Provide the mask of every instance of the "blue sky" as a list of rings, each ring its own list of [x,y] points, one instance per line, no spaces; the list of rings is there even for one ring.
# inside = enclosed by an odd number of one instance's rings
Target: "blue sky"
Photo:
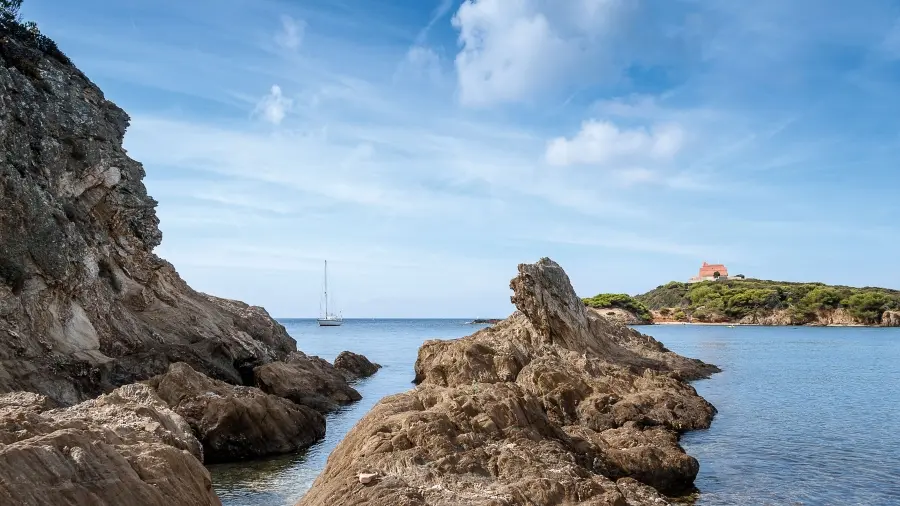
[[[900,287],[897,259],[900,175],[900,3],[893,1],[785,1],[471,0],[467,1],[259,0],[26,0],[24,11],[134,120],[124,143],[131,156],[146,165],[148,190],[157,199],[164,239],[158,250],[196,289],[264,306],[276,317],[317,315],[323,258],[327,259],[338,305],[348,317],[500,317],[510,312],[508,283],[518,263],[549,256],[562,264],[583,296],[605,291],[640,293],[672,279],[688,279],[703,261],[727,264],[730,271],[762,278]]]

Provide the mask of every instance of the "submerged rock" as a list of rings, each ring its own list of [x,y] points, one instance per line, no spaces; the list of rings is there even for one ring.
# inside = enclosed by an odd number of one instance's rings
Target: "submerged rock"
[[[343,351],[335,358],[334,367],[342,373],[348,381],[369,377],[375,374],[382,366],[371,362],[365,356],[348,351]]]
[[[329,457],[327,466],[298,505],[340,504],[349,506],[450,505],[666,505],[660,493],[675,493],[691,488],[700,465],[678,445],[678,432],[708,427],[716,411],[684,380],[702,378],[719,370],[714,366],[674,354],[653,338],[591,313],[576,295],[563,269],[547,258],[535,264],[519,266],[519,274],[511,283],[518,312],[499,324],[458,340],[427,342],[421,347],[415,369],[418,386],[412,391],[383,399],[360,421]],[[363,474],[376,474],[378,479],[363,488],[357,478]]]
[[[316,356],[307,356],[300,352],[294,352],[287,359],[263,365],[253,369],[257,386],[264,392],[288,399],[297,404],[304,405],[323,413],[331,412],[341,406],[361,399],[361,395],[349,385],[344,375],[330,363]]]
[[[325,421],[322,415],[310,408],[296,404],[286,399],[267,394],[256,388],[230,385],[207,377],[195,371],[185,363],[172,364],[167,373],[148,381],[162,400],[185,419],[203,446],[207,463],[240,460],[290,452],[307,447],[325,436]]]
[[[220,505],[213,491],[209,474],[202,464],[202,448],[185,421],[162,402],[148,385],[135,384],[123,387],[107,395],[64,409],[46,409],[52,402],[43,396],[26,393],[0,395],[0,504],[112,506],[125,504],[158,506],[187,505]]]

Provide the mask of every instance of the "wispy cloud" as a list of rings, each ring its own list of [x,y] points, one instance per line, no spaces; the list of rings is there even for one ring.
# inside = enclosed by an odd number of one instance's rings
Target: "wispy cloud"
[[[152,5],[139,14],[131,3],[88,0],[77,5],[51,0],[30,12],[103,90],[134,117],[125,141],[130,155],[144,163],[166,237],[161,251],[197,286],[269,305],[280,315],[298,314],[298,307],[315,307],[316,289],[297,296],[298,287],[317,287],[319,257],[329,257],[348,274],[344,288],[370,315],[410,303],[424,314],[439,315],[450,304],[461,311],[501,313],[508,308],[506,282],[516,263],[548,255],[564,260],[590,288],[636,291],[676,277],[704,258],[804,276],[817,269],[864,284],[900,284],[900,274],[858,272],[858,263],[890,263],[897,210],[893,189],[900,183],[895,64],[896,13],[886,0],[867,2],[658,2],[515,0],[435,0],[401,6],[360,2],[258,2],[236,10],[210,0]],[[129,23],[135,16],[142,20],[138,32]]]
[[[277,85],[273,85],[269,93],[261,99],[257,105],[255,112],[261,115],[267,121],[275,125],[280,124],[293,105],[293,100],[284,96],[281,87]]]
[[[306,28],[306,23],[302,20],[297,20],[284,14],[281,18],[281,27],[275,36],[275,40],[278,45],[284,49],[294,51],[300,48]]]

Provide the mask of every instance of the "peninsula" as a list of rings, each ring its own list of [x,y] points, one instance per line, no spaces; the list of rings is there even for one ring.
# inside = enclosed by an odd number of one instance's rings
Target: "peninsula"
[[[900,290],[872,287],[857,288],[844,286],[832,286],[821,283],[805,283],[748,279],[740,277],[729,278],[723,275],[708,279],[693,279],[689,282],[670,282],[641,295],[632,296],[625,294],[601,294],[584,299],[585,304],[598,314],[629,324],[678,323],[710,323],[760,325],[900,326]]]

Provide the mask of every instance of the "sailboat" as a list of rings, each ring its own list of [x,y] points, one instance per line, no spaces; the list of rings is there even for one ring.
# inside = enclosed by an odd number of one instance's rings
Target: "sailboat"
[[[327,260],[325,261],[324,282],[324,288],[325,308],[324,315],[316,320],[319,326],[338,326],[342,325],[342,317],[340,314],[336,315],[330,312],[329,314],[328,301],[327,265]]]

